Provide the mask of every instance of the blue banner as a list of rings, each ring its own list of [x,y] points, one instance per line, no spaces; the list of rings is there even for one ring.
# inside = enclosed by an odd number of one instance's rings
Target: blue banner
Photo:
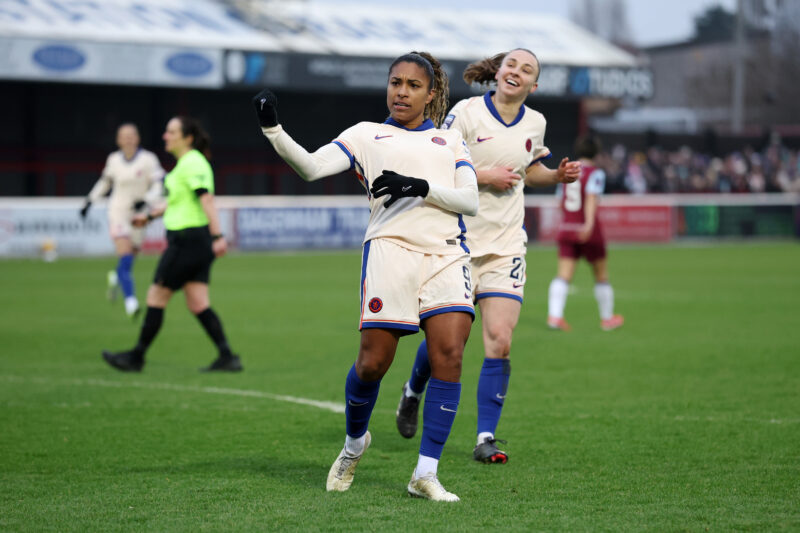
[[[259,250],[315,248],[320,249],[359,248],[362,244],[369,217],[369,209],[364,207],[289,207],[287,208],[239,208],[236,215],[237,243],[239,250]]]

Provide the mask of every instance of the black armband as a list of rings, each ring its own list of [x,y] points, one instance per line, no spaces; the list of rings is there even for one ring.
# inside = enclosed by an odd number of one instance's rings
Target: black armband
[[[195,193],[198,198],[205,194],[209,193],[209,190],[206,188],[199,188],[194,190]]]
[[[217,234],[211,235],[212,242],[213,241],[215,241],[219,239],[224,237],[224,234],[220,233],[221,234]]]

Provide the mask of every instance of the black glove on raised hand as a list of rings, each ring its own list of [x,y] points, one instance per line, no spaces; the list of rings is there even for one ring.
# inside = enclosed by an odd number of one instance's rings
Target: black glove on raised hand
[[[384,203],[384,208],[389,208],[397,199],[405,197],[426,197],[429,191],[429,183],[425,180],[401,175],[389,170],[384,170],[382,174],[374,181],[370,191],[375,198],[378,198],[388,194],[392,197]]]
[[[87,215],[91,205],[91,201],[87,200],[82,208],[81,208],[79,212],[82,219],[85,219]]]
[[[253,97],[252,101],[256,111],[260,125],[265,128],[273,127],[278,125],[277,108],[277,97],[268,89],[263,89],[258,94]]]

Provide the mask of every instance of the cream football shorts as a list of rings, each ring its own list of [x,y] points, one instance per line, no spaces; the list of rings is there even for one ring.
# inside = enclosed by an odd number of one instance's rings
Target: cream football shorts
[[[419,331],[420,321],[438,314],[450,312],[466,312],[474,318],[474,306],[472,302],[472,281],[468,254],[444,255],[427,254],[411,250],[387,240],[378,238],[364,244],[362,255],[361,296],[361,311],[359,329],[370,328],[381,328],[402,330],[404,335]]]
[[[525,254],[513,255],[497,255],[492,254],[479,257],[473,257],[471,261],[472,273],[474,284],[475,301],[489,297],[497,297],[514,299],[522,303],[526,276]]]
[[[133,214],[131,210],[127,209],[109,209],[108,215],[109,229],[110,235],[112,239],[123,238],[128,238],[135,247],[140,247],[143,241],[145,230],[144,228],[137,228],[132,225],[131,221]]]

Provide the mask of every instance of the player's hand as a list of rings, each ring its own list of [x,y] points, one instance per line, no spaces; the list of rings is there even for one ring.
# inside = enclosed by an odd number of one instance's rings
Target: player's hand
[[[221,257],[226,254],[227,250],[227,242],[224,237],[220,237],[212,240],[212,251],[216,257]]]
[[[557,182],[562,183],[571,183],[577,180],[581,174],[581,165],[580,161],[574,161],[570,162],[568,158],[564,157],[561,161],[557,170]]]
[[[577,231],[576,238],[579,243],[584,243],[588,241],[593,231],[593,226],[586,224],[584,224],[582,228]]]
[[[86,217],[91,206],[91,201],[87,200],[84,205],[79,211],[81,219],[85,220]]]
[[[505,191],[514,187],[521,178],[519,174],[515,172],[513,167],[507,166],[503,167],[498,167],[485,171],[487,179],[487,184],[501,191]]]
[[[384,202],[384,207],[389,208],[398,198],[409,197],[426,197],[429,191],[429,185],[426,180],[404,176],[390,170],[383,170],[383,173],[374,181],[370,191],[375,199],[388,194],[392,197]]]
[[[265,128],[269,128],[278,125],[277,108],[277,98],[270,90],[265,88],[253,97],[252,101],[257,114],[260,125]]]
[[[140,228],[145,226],[148,222],[147,214],[143,213],[138,213],[133,216],[131,220],[131,224],[135,227]]]

